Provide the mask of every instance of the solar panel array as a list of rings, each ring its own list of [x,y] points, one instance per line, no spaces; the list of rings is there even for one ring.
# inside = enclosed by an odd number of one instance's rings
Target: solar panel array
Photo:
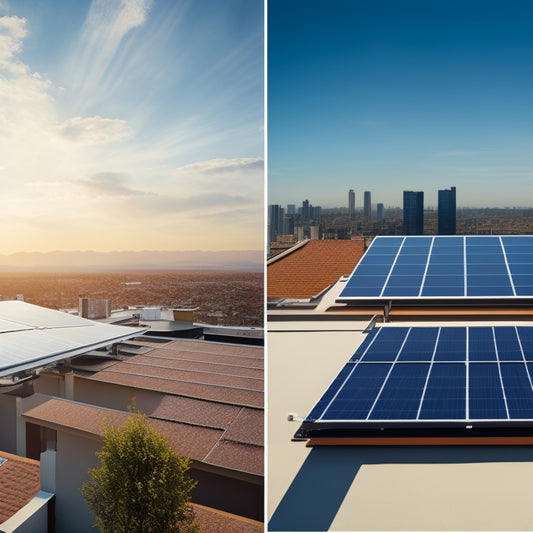
[[[383,298],[429,299],[440,298],[533,298],[533,236],[410,236],[406,237],[376,237],[355,269],[339,297],[340,301]]]
[[[325,422],[345,422],[359,426],[373,422],[387,423],[401,421],[411,424],[422,425],[427,422],[442,421],[497,421],[503,423],[521,421],[533,422],[533,326],[464,327],[384,327],[374,328],[369,334],[307,417],[305,421],[319,424]]]

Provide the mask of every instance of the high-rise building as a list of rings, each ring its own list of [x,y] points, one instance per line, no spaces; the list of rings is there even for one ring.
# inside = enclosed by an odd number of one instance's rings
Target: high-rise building
[[[364,216],[370,218],[371,216],[371,192],[369,191],[365,191],[364,194]]]
[[[295,215],[296,213],[296,208],[295,204],[288,204],[287,207],[287,215]]]
[[[353,189],[349,189],[348,202],[349,206],[348,204],[350,218],[353,219],[355,218],[355,193]]]
[[[383,203],[378,203],[376,206],[376,214],[377,220],[382,220],[383,218]]]
[[[302,217],[305,219],[311,218],[310,217],[309,202],[307,199],[302,202]]]
[[[438,190],[438,235],[456,235],[456,187],[452,187],[448,190]]]
[[[282,234],[282,229],[283,209],[280,205],[276,204],[268,205],[268,217],[267,236],[268,242],[275,242],[278,234]]]
[[[405,235],[423,235],[424,226],[423,205],[423,199],[424,193],[421,191],[403,191],[403,229]]]

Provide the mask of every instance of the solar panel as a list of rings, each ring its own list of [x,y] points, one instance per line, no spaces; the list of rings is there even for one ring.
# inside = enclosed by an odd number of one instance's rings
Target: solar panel
[[[463,427],[473,424],[486,427],[533,427],[533,326],[405,327],[375,327],[347,363],[304,421],[295,437],[304,438],[319,434],[324,429],[359,429],[395,427],[423,428],[440,426]]]
[[[19,301],[2,301],[0,305],[0,378],[40,368],[52,363],[86,353],[144,333],[149,328],[135,328],[101,323]]]
[[[533,297],[533,236],[408,236],[404,237],[376,237],[355,269],[338,299],[341,303],[355,300],[430,299],[524,299]]]

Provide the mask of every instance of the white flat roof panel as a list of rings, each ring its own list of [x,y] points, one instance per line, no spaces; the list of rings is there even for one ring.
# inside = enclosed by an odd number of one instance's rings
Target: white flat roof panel
[[[12,300],[14,301],[0,301],[0,320],[36,327],[58,327],[82,325],[86,325],[89,320],[73,315],[41,307],[21,301]]]
[[[123,326],[117,326],[96,322],[53,310],[42,308],[19,301],[0,302],[0,378],[24,371],[36,369],[57,361],[79,355],[144,333],[149,328],[134,328]]]

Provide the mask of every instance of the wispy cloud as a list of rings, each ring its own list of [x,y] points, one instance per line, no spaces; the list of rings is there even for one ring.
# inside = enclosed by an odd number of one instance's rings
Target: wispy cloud
[[[137,190],[131,187],[126,183],[128,178],[125,174],[110,172],[106,172],[93,175],[86,179],[82,179],[78,181],[79,184],[90,192],[99,196],[116,196],[126,198],[134,196],[144,196],[150,194],[143,191]]]
[[[145,22],[153,0],[93,0],[79,40],[73,51],[71,61],[73,86],[79,91],[79,95],[82,100],[98,86],[102,84],[107,74],[121,44],[128,33]]]
[[[262,158],[235,158],[233,159],[214,159],[207,161],[197,162],[182,166],[176,169],[177,172],[183,172],[189,174],[216,175],[218,174],[223,175],[230,173],[244,173],[249,172],[262,171],[264,167],[264,162]]]
[[[133,135],[133,129],[129,126],[125,120],[103,118],[98,116],[84,118],[80,117],[74,117],[59,127],[59,131],[62,136],[70,140],[88,145],[105,144],[122,140]]]

